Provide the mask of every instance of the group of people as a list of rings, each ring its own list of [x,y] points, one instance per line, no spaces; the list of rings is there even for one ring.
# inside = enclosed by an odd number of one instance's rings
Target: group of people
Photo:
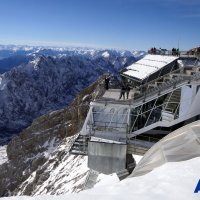
[[[126,86],[122,84],[120,94],[119,100],[120,98],[121,100],[122,96],[125,101],[125,92],[126,94],[127,100],[129,97],[130,89],[131,89],[129,85],[126,85]]]
[[[150,54],[157,54],[157,49],[154,47],[153,46],[150,50]]]
[[[175,49],[177,48],[172,48],[172,55],[175,56],[179,56],[180,54],[179,48]]]
[[[162,48],[158,49],[154,47],[153,47],[149,49],[148,52],[149,53],[153,55],[157,55],[155,54],[162,55],[166,55],[167,52],[170,52],[166,50],[168,49],[160,49]],[[175,56],[180,56],[180,53],[179,48],[175,49],[177,48],[172,48],[172,55]]]
[[[128,84],[126,85],[122,84],[121,87],[121,89],[119,98],[120,100],[123,96],[124,101],[125,99],[125,95],[126,93],[126,98],[129,99],[129,97],[130,89],[131,89],[129,85]],[[104,84],[106,90],[110,89],[109,88],[110,78],[110,76],[105,76],[104,82],[105,86]]]

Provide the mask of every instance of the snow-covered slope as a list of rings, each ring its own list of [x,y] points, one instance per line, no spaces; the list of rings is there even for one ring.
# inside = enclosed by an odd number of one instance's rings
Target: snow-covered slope
[[[50,145],[47,141],[44,145],[48,146],[48,150],[43,153],[46,158],[46,162],[34,171],[24,180],[22,184],[21,183],[13,194],[18,196],[23,194],[30,195],[37,195],[52,194],[57,195],[67,193],[76,193],[84,189],[85,182],[88,174],[89,170],[87,166],[87,157],[79,156],[69,155],[69,150],[76,136],[62,140],[64,141],[56,147],[52,139]]]
[[[168,163],[143,176],[131,178],[128,178],[120,182],[116,181],[115,177],[110,176],[110,182],[108,179],[105,185],[98,185],[92,189],[81,192],[77,194],[71,194],[56,196],[48,196],[24,197],[16,197],[2,198],[2,200],[62,200],[66,199],[75,200],[86,200],[90,199],[103,200],[101,199],[110,200],[120,200],[124,199],[145,200],[153,200],[157,199],[168,200],[200,200],[200,193],[193,193],[196,187],[199,180],[199,175],[200,157],[191,160],[173,163]]]

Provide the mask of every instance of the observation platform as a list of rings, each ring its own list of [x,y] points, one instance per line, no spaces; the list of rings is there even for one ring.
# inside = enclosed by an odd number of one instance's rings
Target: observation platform
[[[127,95],[125,92],[125,99],[123,99],[123,97],[120,99],[119,99],[121,91],[121,89],[112,89],[106,90],[103,96],[101,97],[105,99],[110,99],[114,100],[123,101],[129,100],[133,98],[135,92],[135,88],[134,88],[130,90],[128,99],[127,100]]]

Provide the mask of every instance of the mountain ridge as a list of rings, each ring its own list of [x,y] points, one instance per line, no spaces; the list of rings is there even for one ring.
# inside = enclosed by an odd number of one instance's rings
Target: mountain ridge
[[[137,59],[133,56],[127,57],[127,55],[122,54],[118,55],[109,53],[109,56],[100,56],[91,58],[83,56],[66,56],[56,57],[40,55],[34,55],[32,59],[27,63],[24,63],[3,74],[0,74],[0,140],[8,132],[12,134],[16,134],[26,127],[30,125],[33,119],[46,113],[55,110],[63,108],[68,105],[81,90],[87,87],[101,75],[108,72],[116,76],[120,70],[125,66],[132,63]]]

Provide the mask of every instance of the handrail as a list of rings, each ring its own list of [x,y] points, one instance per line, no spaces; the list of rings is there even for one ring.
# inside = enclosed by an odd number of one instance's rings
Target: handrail
[[[182,69],[179,68],[178,69],[171,71],[170,72],[163,75],[164,76],[159,76],[159,77],[149,82],[144,84],[145,85],[139,86],[139,89],[143,87],[148,86],[148,85],[157,81],[165,77],[166,77],[166,75],[178,72]],[[172,68],[173,70],[174,65]]]
[[[179,84],[186,82],[194,81],[195,80],[199,80],[200,78],[200,71],[199,73],[195,73],[195,74],[189,77],[185,77],[181,76],[175,78],[169,81],[165,82],[162,83],[162,85],[152,89],[148,90],[144,93],[140,95],[138,95],[134,98],[134,102],[139,101],[155,94],[158,92],[164,91],[164,90],[168,89],[173,86],[174,87],[176,88],[176,85]]]
[[[95,123],[94,124],[91,123],[90,125],[96,126],[94,125],[97,122],[97,123],[110,124],[111,123],[111,124],[119,124],[119,125],[122,125],[123,124],[123,125],[127,125],[127,123],[119,123],[119,122],[103,122],[103,121],[95,121]],[[106,126],[106,127],[114,127],[114,128],[119,128],[119,127],[115,127],[115,126]],[[105,127],[105,126],[104,127]]]
[[[139,86],[139,89],[141,89],[147,86],[152,83],[154,83],[159,80],[165,77],[167,76],[165,75],[169,75],[177,72],[181,72],[179,71],[181,70],[187,67],[187,66],[182,67],[184,68],[180,68],[173,70],[173,69],[176,65],[175,64],[171,66],[171,70],[167,73],[161,76],[160,77],[160,72],[158,76],[158,77],[153,80],[148,82],[146,81],[144,82],[146,83],[141,86]],[[197,63],[198,59],[196,59],[196,61],[194,65],[194,68],[198,62]],[[155,74],[153,73],[149,75],[146,79],[148,80],[149,76],[152,76],[150,75]],[[162,70],[163,69],[159,70],[162,71]]]
[[[178,56],[176,55],[172,55],[172,50],[170,50],[162,51],[161,49],[157,49],[157,53],[152,55],[160,55],[169,56],[173,56],[182,57],[180,56],[194,57],[198,56],[198,53],[197,55],[189,54],[189,52],[187,51],[179,51],[179,55]]]
[[[149,136],[141,135],[137,136],[139,135],[137,135],[133,137],[135,139],[144,138],[148,139],[149,142],[154,141],[160,141],[158,140],[160,139]]]

